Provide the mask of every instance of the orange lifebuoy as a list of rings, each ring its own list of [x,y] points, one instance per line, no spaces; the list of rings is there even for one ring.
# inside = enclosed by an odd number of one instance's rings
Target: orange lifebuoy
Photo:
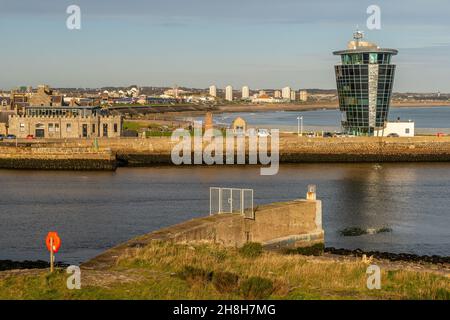
[[[57,233],[58,232],[50,232],[47,234],[46,241],[46,245],[48,250],[51,251],[51,243],[53,246],[53,253],[59,252],[58,251],[61,245],[61,240]]]

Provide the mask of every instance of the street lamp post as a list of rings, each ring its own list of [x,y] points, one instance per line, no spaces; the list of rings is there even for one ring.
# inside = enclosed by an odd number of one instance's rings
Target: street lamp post
[[[298,136],[303,136],[303,116],[299,116],[298,118],[297,116],[298,124]]]
[[[18,128],[16,134],[16,141],[15,145],[16,143],[16,149],[18,146],[18,137],[20,130],[20,124],[21,123],[17,122]]]

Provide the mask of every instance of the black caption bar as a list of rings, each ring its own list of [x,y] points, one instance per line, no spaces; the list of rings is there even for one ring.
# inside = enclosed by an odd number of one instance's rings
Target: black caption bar
[[[278,301],[266,300],[264,301],[0,301],[0,308],[1,312],[13,312],[16,317],[24,313],[43,314],[50,312],[58,319],[63,319],[68,315],[72,318],[87,319],[97,315],[103,317],[108,314],[114,314],[115,319],[131,320],[136,316],[140,319],[176,320],[229,319],[268,319],[272,320],[279,319],[305,319],[311,314],[318,316],[330,316],[335,317],[340,315],[346,318],[361,320],[361,314],[374,316],[378,319],[389,318],[392,309],[396,309],[404,316],[413,315],[417,316],[428,311],[439,312],[438,309],[447,310],[449,305],[448,301]]]

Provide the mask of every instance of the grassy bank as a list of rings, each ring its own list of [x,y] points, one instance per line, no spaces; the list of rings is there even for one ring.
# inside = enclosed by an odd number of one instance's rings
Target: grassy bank
[[[330,258],[280,254],[255,250],[245,251],[208,245],[176,245],[164,243],[153,243],[148,246],[127,252],[118,258],[116,265],[106,270],[82,270],[81,278],[82,290],[67,290],[66,285],[67,274],[62,269],[51,275],[44,270],[10,271],[0,273],[0,299],[243,299],[409,299],[450,299],[450,283],[448,277],[426,272],[419,272],[382,268],[381,283],[381,290],[368,290],[366,286],[366,264],[358,260],[340,261]]]

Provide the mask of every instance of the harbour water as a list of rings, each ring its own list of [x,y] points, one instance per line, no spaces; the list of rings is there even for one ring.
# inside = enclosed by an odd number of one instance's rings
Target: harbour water
[[[62,245],[56,259],[70,263],[78,263],[91,258],[109,248],[133,237],[209,213],[209,187],[214,186],[224,187],[253,188],[255,193],[255,204],[303,198],[308,184],[317,184],[318,199],[323,200],[323,222],[326,235],[326,245],[341,248],[413,253],[423,255],[450,255],[450,163],[393,163],[389,164],[312,164],[282,165],[277,176],[259,176],[259,167],[243,166],[122,168],[114,172],[69,172],[0,170],[0,259],[25,260],[47,259],[48,253],[45,248],[44,239],[48,231],[57,231],[62,239]],[[391,232],[350,237],[341,236],[339,231],[347,227],[374,228],[389,227]]]
[[[250,126],[254,127],[271,129],[272,128],[278,128],[283,131],[297,131],[297,117],[303,116],[304,129],[318,131],[322,130],[335,131],[340,131],[341,114],[339,110],[327,110],[306,111],[281,111],[275,112],[235,113],[226,113],[214,116],[216,123],[220,124],[229,125],[235,117],[240,116],[246,120]],[[410,120],[415,122],[416,132],[427,134],[433,134],[439,132],[450,133],[450,107],[415,107],[411,108],[391,108],[389,116],[389,121],[396,121],[399,117],[401,121],[408,121]]]

